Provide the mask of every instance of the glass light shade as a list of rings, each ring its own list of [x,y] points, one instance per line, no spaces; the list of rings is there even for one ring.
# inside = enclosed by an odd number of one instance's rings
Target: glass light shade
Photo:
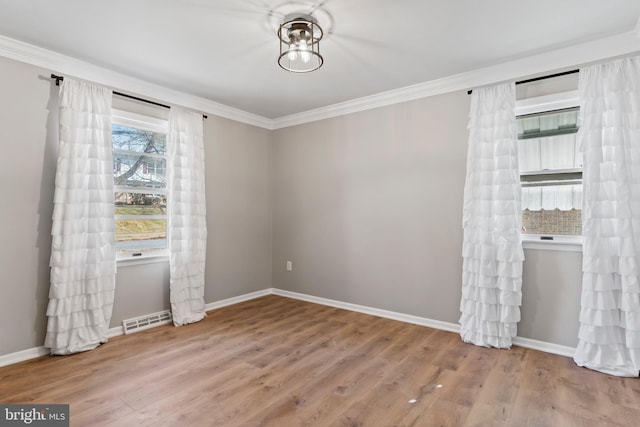
[[[288,71],[296,73],[306,73],[319,69],[323,64],[323,58],[320,52],[320,41],[323,36],[323,32],[321,28],[310,15],[298,14],[294,14],[285,18],[285,22],[281,24],[278,30],[278,35],[280,46],[280,54],[278,58],[278,63],[280,67]]]

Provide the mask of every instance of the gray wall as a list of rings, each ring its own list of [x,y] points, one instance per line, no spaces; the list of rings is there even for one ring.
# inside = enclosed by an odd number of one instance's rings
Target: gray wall
[[[229,120],[210,116],[205,122],[206,147],[207,211],[208,233],[205,301],[211,302],[264,289],[271,287],[271,225],[270,170],[270,131]]]
[[[57,92],[52,86],[45,71],[0,57],[0,151],[2,155],[0,170],[0,355],[43,345],[46,323],[45,313],[48,300],[51,219],[53,208],[53,194],[57,148]]]
[[[464,91],[447,94],[274,131],[272,148],[273,210],[273,286],[282,289],[454,323],[458,322],[461,280],[462,202],[466,164],[469,98]],[[519,325],[519,336],[569,346],[577,345],[578,314],[580,298],[581,254],[568,252],[525,250],[522,319]],[[547,92],[539,85],[519,89],[523,96],[537,96]],[[293,271],[286,271],[286,260],[293,261]]]
[[[522,287],[523,301],[521,309],[521,320],[517,327],[519,336],[576,348],[578,341],[579,316],[580,308],[582,272],[582,252],[566,252],[526,249],[525,254],[525,260],[523,268],[523,283]]]
[[[457,322],[460,293],[462,229],[462,203],[465,174],[467,129],[469,98],[465,92],[456,92],[279,130],[273,135],[273,285],[283,289],[450,322]],[[294,263],[290,273],[285,268],[287,259]]]
[[[0,356],[43,345],[46,328],[46,312],[49,284],[50,233],[57,148],[57,120],[58,90],[49,77],[50,71],[0,57],[0,149],[4,155],[0,172]],[[208,242],[205,301],[209,302],[271,287],[271,205],[269,190],[270,157],[269,152],[270,135],[266,130],[209,115],[204,125],[205,139]],[[168,284],[168,262],[150,264],[119,267],[116,282],[116,292],[111,326],[118,326],[123,319],[169,309]],[[114,96],[114,107],[159,116],[167,116],[165,110],[125,101]]]

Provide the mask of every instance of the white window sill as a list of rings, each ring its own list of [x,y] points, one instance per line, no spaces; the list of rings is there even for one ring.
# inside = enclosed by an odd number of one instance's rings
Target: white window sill
[[[553,236],[553,240],[542,239],[543,236],[537,235],[522,235],[522,245],[523,249],[547,250],[558,251],[582,252],[582,236]]]
[[[144,254],[140,256],[135,256],[135,257],[130,254],[122,255],[119,254],[117,258],[117,264],[118,268],[123,267],[146,264],[169,262],[169,253],[161,253],[159,254]]]

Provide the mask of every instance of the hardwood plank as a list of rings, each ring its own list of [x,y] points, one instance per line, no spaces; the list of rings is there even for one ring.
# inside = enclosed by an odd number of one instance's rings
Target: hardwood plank
[[[640,421],[640,386],[637,379],[617,378],[576,367],[571,359],[517,347],[510,350],[486,349],[462,343],[456,334],[271,295],[212,311],[202,322],[178,328],[167,325],[128,336],[116,337],[93,351],[64,357],[45,357],[0,368],[0,403],[70,403],[71,425],[80,426],[286,426],[631,426]]]

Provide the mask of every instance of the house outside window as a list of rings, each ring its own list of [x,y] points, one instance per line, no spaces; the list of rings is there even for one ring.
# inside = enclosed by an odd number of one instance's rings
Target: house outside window
[[[120,258],[131,256],[150,255],[164,255],[167,251],[167,220],[166,143],[167,121],[122,111],[114,110],[112,132],[114,168],[114,189],[116,245]]]
[[[528,104],[519,109],[517,119],[519,148],[519,163],[522,188],[522,215],[523,234],[525,238],[549,241],[553,240],[580,241],[582,232],[582,154],[577,142],[578,120],[579,109],[576,93],[574,91],[555,95],[526,100]]]

